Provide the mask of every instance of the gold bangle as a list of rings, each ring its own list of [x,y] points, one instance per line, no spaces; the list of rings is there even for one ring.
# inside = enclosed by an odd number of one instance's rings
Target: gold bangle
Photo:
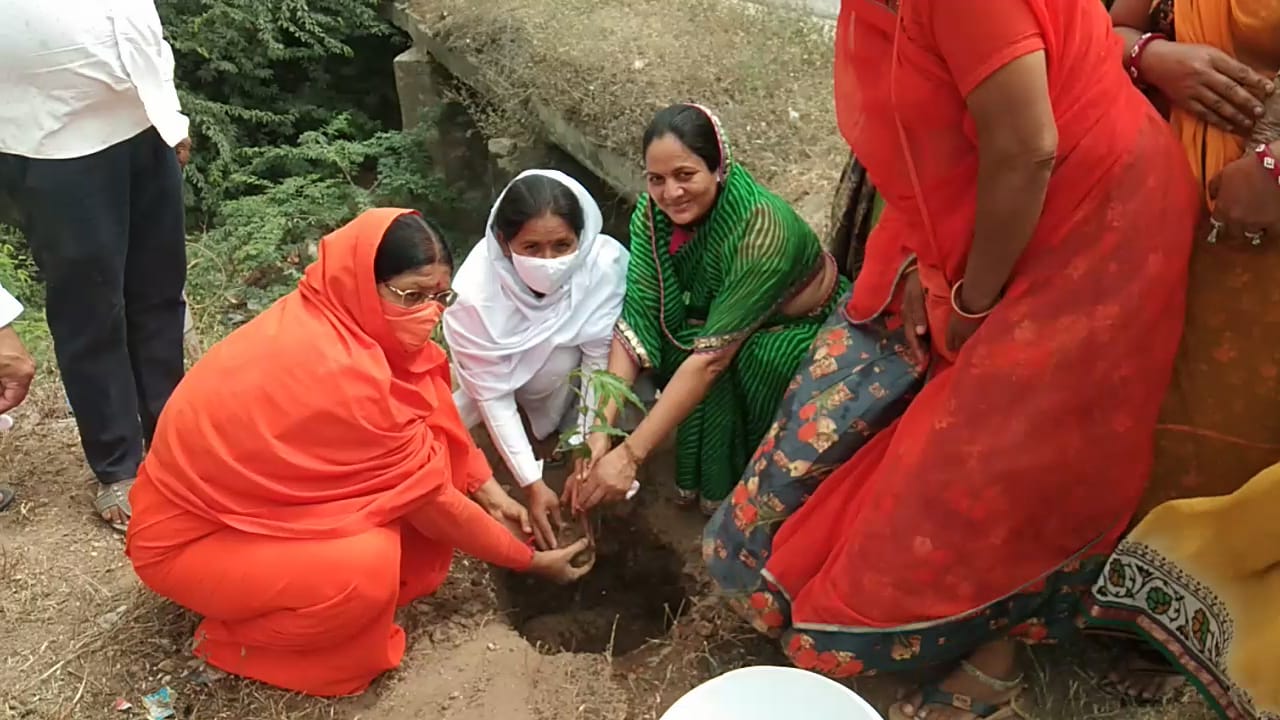
[[[963,278],[954,284],[951,293],[951,305],[954,312],[959,316],[966,319],[982,319],[990,315],[995,310],[995,305],[980,313],[971,313],[963,309],[959,302],[959,292],[964,283]]]

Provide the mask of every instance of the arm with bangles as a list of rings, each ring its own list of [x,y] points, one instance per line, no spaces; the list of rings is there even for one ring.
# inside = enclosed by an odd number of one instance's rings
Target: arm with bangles
[[[1123,46],[1122,63],[1132,80],[1140,86],[1152,86],[1168,102],[1222,130],[1247,138],[1255,123],[1264,113],[1262,100],[1274,91],[1274,82],[1220,49],[1208,45],[1176,42],[1153,30],[1150,0],[1116,0],[1110,11],[1116,34],[1121,38]]]
[[[1038,51],[1009,62],[976,87],[965,100],[976,126],[979,161],[977,181],[977,206],[973,241],[956,305],[965,313],[978,314],[989,311],[1000,297],[1016,263],[1034,233],[1040,217],[1056,157],[1057,130],[1049,100],[1045,52]]]
[[[952,291],[953,314],[946,333],[947,347],[955,352],[969,339],[1000,299],[1017,262],[1032,237],[1039,222],[1057,154],[1058,133],[1049,93],[1048,66],[1039,21],[1024,2],[998,2],[990,3],[934,3],[931,18],[938,51],[954,79],[975,125],[978,161],[976,211],[973,239],[963,277]],[[1000,58],[1004,64],[994,65],[993,58]]]
[[[714,382],[732,362],[734,356],[741,345],[740,340],[716,351],[691,353],[680,365],[653,407],[632,433],[615,449],[608,451],[609,437],[601,433],[594,434],[591,443],[592,459],[579,466],[567,497],[576,511],[585,511],[601,503],[614,502],[624,499],[635,481],[637,469],[651,454],[693,411],[704,398]],[[615,338],[610,355],[610,370],[632,384],[640,368],[620,340]],[[604,410],[608,423],[613,424],[619,409],[611,402]]]

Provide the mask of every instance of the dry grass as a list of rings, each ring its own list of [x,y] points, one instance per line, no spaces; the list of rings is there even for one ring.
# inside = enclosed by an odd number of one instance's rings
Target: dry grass
[[[830,26],[810,18],[722,0],[692,0],[676,3],[654,0],[513,0],[496,4],[463,0],[412,0],[413,10],[441,42],[469,57],[480,69],[484,81],[498,96],[488,99],[516,113],[533,97],[562,113],[596,144],[640,163],[640,136],[655,110],[675,101],[699,101],[720,113],[738,158],[762,181],[793,203],[815,195],[814,206],[824,211],[847,151],[835,127],[831,85],[832,42]]]

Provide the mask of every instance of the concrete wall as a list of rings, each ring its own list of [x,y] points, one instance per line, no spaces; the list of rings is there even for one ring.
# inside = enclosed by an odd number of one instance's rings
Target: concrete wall
[[[417,16],[407,0],[391,0],[390,19],[413,38],[414,47],[396,59],[395,68],[402,113],[406,128],[416,123],[421,109],[441,103],[440,68],[485,96],[495,95],[484,83],[481,73],[470,58],[439,41],[433,34],[430,19]],[[580,130],[572,125],[558,110],[534,98],[528,102],[546,137],[584,167],[607,184],[619,195],[634,200],[643,183],[641,174],[633,161],[595,144]],[[746,2],[769,10],[806,13],[828,23],[838,15],[840,0],[721,0],[727,3]],[[814,216],[825,216],[826,197],[819,199],[824,209]]]
[[[392,21],[412,36],[414,47],[397,58],[395,65],[397,85],[400,96],[402,117],[407,124],[415,122],[421,108],[439,102],[440,90],[430,65],[436,63],[450,74],[484,95],[494,95],[484,84],[480,73],[471,60],[445,46],[432,35],[429,23],[413,13],[405,1],[396,0],[391,12]],[[623,197],[634,200],[643,184],[640,172],[631,161],[594,144],[577,128],[567,121],[559,111],[534,98],[530,102],[530,108],[538,119],[547,138]]]

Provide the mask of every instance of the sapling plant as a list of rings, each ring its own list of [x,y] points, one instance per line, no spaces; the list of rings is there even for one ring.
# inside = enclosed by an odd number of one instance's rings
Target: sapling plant
[[[625,439],[629,433],[609,421],[605,409],[611,405],[617,408],[616,418],[631,406],[643,414],[646,410],[644,404],[624,379],[604,369],[585,371],[578,369],[569,374],[568,380],[578,400],[578,422],[559,436],[557,451],[573,461],[573,472],[577,472],[580,459],[588,469],[592,454],[587,442],[593,434],[600,433],[615,439]],[[588,549],[573,559],[572,564],[581,567],[593,564],[595,559],[595,532],[588,513],[574,511],[574,523],[566,523],[563,532],[570,533],[561,540],[570,543],[585,536],[590,544]],[[566,482],[575,484],[585,479],[571,475]]]

